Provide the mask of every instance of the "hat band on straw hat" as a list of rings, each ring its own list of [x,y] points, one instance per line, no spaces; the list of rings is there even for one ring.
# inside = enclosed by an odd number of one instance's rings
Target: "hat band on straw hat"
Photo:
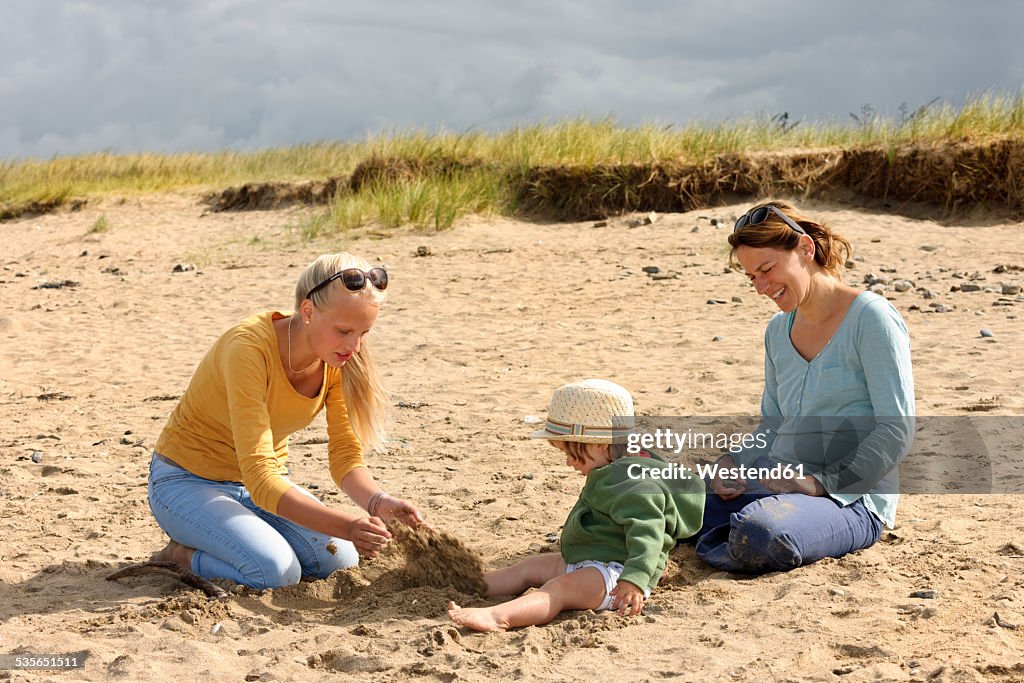
[[[600,426],[590,426],[573,423],[563,423],[548,418],[544,430],[549,433],[561,436],[588,436],[611,437],[621,431],[610,426],[606,427]]]

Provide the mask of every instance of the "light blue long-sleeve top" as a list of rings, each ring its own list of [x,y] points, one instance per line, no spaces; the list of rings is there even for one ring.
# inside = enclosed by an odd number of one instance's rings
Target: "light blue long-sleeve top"
[[[790,338],[793,315],[779,312],[770,320],[765,333],[765,385],[761,406],[761,430],[767,433],[766,448],[745,450],[734,458],[741,464],[751,465],[758,457],[766,455],[772,463],[803,464],[822,484],[828,495],[845,506],[863,498],[865,506],[889,527],[893,527],[899,497],[896,465],[909,451],[913,441],[915,407],[909,336],[902,317],[886,299],[868,291],[857,295],[829,343],[810,361],[805,360],[794,347]]]

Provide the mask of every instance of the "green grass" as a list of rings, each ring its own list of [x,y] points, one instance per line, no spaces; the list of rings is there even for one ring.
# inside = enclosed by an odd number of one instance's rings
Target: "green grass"
[[[976,97],[961,107],[926,106],[912,112],[903,107],[899,117],[881,117],[868,107],[846,121],[807,122],[768,117],[720,123],[694,122],[682,126],[650,124],[624,127],[612,119],[579,119],[520,127],[498,133],[409,131],[372,136],[356,142],[326,142],[251,152],[221,152],[205,154],[94,154],[50,159],[0,162],[0,212],[35,202],[61,202],[71,198],[186,189],[218,190],[248,182],[293,181],[350,175],[360,162],[374,156],[415,160],[450,159],[480,161],[480,168],[383,184],[371,183],[357,194],[341,194],[326,212],[311,220],[302,230],[310,238],[376,221],[388,226],[409,225],[442,230],[467,213],[514,212],[512,181],[528,169],[543,166],[675,162],[701,164],[721,154],[800,149],[880,147],[891,150],[905,144],[930,144],[1007,137],[1024,137],[1024,92],[1015,96],[993,94]]]
[[[92,225],[87,232],[87,234],[94,234],[107,232],[111,228],[105,214],[102,214]]]
[[[509,210],[512,206],[508,183],[504,182],[501,175],[488,170],[479,169],[455,173],[445,177],[427,176],[401,183],[376,183],[363,192],[337,197],[334,209],[344,211],[351,205],[363,207],[362,221],[368,215],[376,216],[385,227],[397,227],[408,224],[421,228],[440,230],[448,229],[459,218],[468,214],[484,214]],[[355,227],[356,222],[347,222],[343,227]]]
[[[409,225],[419,229],[442,230],[450,228],[457,219],[469,214],[512,213],[514,206],[510,184],[501,176],[483,168],[452,173],[443,177],[429,175],[398,183],[373,182],[357,193],[341,193],[325,211],[315,213],[301,228],[302,235],[310,239],[331,234],[343,233],[375,221],[387,228]]]

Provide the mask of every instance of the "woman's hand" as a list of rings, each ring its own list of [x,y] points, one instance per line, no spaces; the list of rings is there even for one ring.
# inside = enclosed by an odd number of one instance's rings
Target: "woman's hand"
[[[361,556],[368,558],[375,558],[389,541],[391,536],[384,523],[379,517],[364,517],[353,520],[350,524],[347,539],[353,543]]]
[[[423,525],[431,528],[417,508],[407,501],[386,494],[376,482],[365,467],[357,467],[346,476],[341,483],[343,491],[358,505],[364,508],[372,517],[378,517],[385,522],[399,522],[413,528]]]
[[[376,513],[386,522],[399,522],[412,528],[416,528],[426,523],[422,514],[408,501],[385,494],[377,506]]]
[[[609,592],[609,596],[613,596],[612,609],[617,611],[620,616],[631,616],[639,614],[641,610],[645,600],[643,591],[631,582],[619,580],[613,589]]]
[[[811,496],[822,496],[826,493],[820,482],[812,476],[807,476],[799,477],[794,474],[792,477],[782,477],[774,479],[760,479],[761,483],[765,488],[774,493],[798,493]]]
[[[735,463],[730,456],[724,456],[717,461],[719,467],[711,483],[712,492],[718,495],[721,499],[726,501],[734,499],[743,494],[746,488],[746,480],[739,478],[733,479],[722,477],[722,469],[729,469],[735,467]]]

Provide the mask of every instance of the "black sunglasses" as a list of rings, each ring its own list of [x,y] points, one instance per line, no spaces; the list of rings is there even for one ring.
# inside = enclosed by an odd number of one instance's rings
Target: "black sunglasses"
[[[758,225],[763,223],[768,217],[770,212],[776,215],[795,231],[803,235],[808,235],[805,229],[776,207],[770,204],[750,210],[739,218],[734,225],[734,234],[748,225]]]
[[[336,280],[341,279],[347,290],[357,292],[363,289],[368,281],[377,289],[382,291],[387,289],[388,283],[388,273],[382,268],[373,268],[365,272],[357,268],[349,268],[336,273],[314,287],[306,294],[305,299],[311,298],[314,293]]]

